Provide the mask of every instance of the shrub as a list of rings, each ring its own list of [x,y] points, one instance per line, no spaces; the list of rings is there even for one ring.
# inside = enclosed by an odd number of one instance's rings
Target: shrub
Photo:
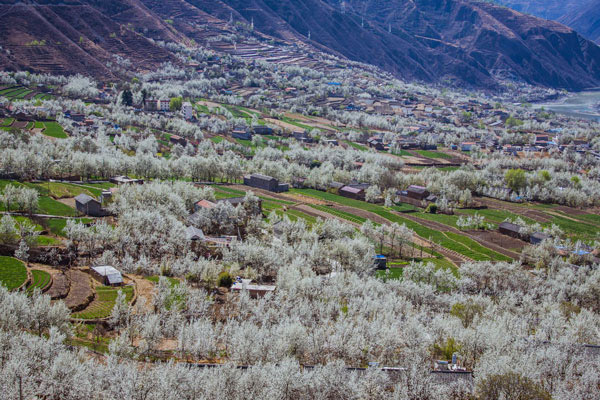
[[[436,204],[432,203],[430,203],[427,207],[425,211],[427,212],[425,213],[435,214],[437,213],[438,207]]]
[[[217,285],[220,287],[227,287],[227,288],[231,287],[233,283],[233,279],[231,275],[227,272],[225,271],[221,273],[220,273],[217,280]]]

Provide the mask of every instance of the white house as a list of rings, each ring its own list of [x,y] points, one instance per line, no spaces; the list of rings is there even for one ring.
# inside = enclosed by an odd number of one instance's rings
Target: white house
[[[186,120],[190,120],[192,118],[193,114],[193,108],[190,102],[184,102],[182,105],[181,112],[183,116]]]

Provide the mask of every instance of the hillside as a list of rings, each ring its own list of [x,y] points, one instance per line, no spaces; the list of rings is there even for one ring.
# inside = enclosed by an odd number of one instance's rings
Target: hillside
[[[108,1],[70,2],[44,1],[28,4],[6,1],[0,4],[0,13],[2,20],[0,27],[0,42],[4,50],[0,58],[2,68],[6,70],[28,70],[51,73],[83,73],[99,77],[113,77],[113,71],[107,66],[107,62],[115,62],[114,55],[119,55],[128,59],[142,71],[156,68],[163,62],[174,59],[169,52],[157,46],[135,29],[136,23],[140,26],[149,27],[152,33],[160,30],[159,38],[167,40],[177,40],[178,36],[165,29],[151,29],[160,23],[142,8],[133,6],[134,0],[127,2]]]
[[[233,8],[233,16],[241,15],[248,24],[253,20],[256,29],[279,38],[306,40],[310,31],[312,43],[324,46],[351,59],[374,64],[405,78],[432,82],[453,81],[466,86],[493,87],[497,75],[514,78],[531,84],[572,89],[581,89],[600,85],[600,49],[565,26],[526,15],[492,4],[467,1],[451,0],[442,1],[420,0],[409,2],[395,0],[386,2],[355,0],[346,1],[344,10],[336,0],[306,0],[301,2],[265,0],[223,0],[215,2],[189,0],[195,7],[223,18]]]
[[[376,1],[350,0],[342,8],[337,0],[278,1],[272,0],[129,0],[119,1],[81,0],[63,1],[47,0],[28,3],[0,0],[0,13],[3,23],[0,29],[0,42],[6,51],[0,52],[0,63],[4,69],[59,73],[83,73],[101,77],[112,77],[116,72],[106,65],[117,55],[128,58],[138,71],[152,70],[166,61],[176,62],[175,57],[157,42],[199,43],[205,45],[222,34],[231,34],[236,23],[254,24],[254,36],[279,46],[273,39],[285,45],[305,43],[316,49],[377,66],[407,80],[452,84],[464,87],[494,89],[500,76],[535,85],[574,90],[600,86],[600,48],[564,26],[486,3],[457,0]]]
[[[589,39],[594,41],[600,45],[600,0],[594,0],[579,8],[573,10],[558,20],[564,24],[571,27]]]

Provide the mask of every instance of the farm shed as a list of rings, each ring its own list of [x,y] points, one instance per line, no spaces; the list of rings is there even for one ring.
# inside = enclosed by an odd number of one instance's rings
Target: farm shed
[[[109,214],[102,208],[101,203],[97,200],[88,195],[84,194],[81,194],[75,197],[76,209],[80,212],[86,215],[94,217],[103,217]]]
[[[539,244],[545,240],[550,238],[550,236],[544,233],[540,232],[536,232],[532,234],[531,234],[529,239],[531,244]]]
[[[114,184],[120,185],[125,184],[143,184],[144,182],[143,180],[130,178],[127,176],[117,176],[116,177],[112,177],[109,181]]]
[[[263,135],[273,135],[273,129],[267,126],[266,126],[257,125],[252,127],[252,130],[254,134]]]
[[[287,192],[289,189],[289,184],[280,183],[277,179],[272,177],[260,174],[252,174],[252,175],[244,177],[244,185],[266,190],[278,193],[283,192]]]
[[[522,228],[521,226],[508,222],[502,222],[499,226],[499,232],[505,235],[510,236],[516,238],[521,238],[522,236],[520,232]]]
[[[360,188],[356,188],[348,186],[345,186],[340,189],[339,190],[339,195],[349,198],[357,200],[365,200],[365,190]]]
[[[383,270],[387,268],[387,259],[385,255],[382,255],[381,254],[373,256],[373,259],[375,268],[379,270]]]
[[[276,287],[271,285],[263,285],[251,284],[251,279],[243,279],[236,281],[231,287],[232,292],[240,292],[244,290],[248,291],[251,298],[255,298],[262,297],[268,293],[273,292]]]
[[[97,266],[90,269],[92,276],[98,281],[104,285],[109,286],[121,286],[123,283],[123,276],[118,270],[111,266]]]
[[[192,226],[190,226],[186,228],[185,232],[186,240],[196,241],[197,240],[204,240],[205,238],[204,234],[202,230]]]
[[[415,185],[412,185],[408,187],[407,192],[407,196],[411,198],[419,200],[423,200],[430,196],[430,192],[424,187]]]

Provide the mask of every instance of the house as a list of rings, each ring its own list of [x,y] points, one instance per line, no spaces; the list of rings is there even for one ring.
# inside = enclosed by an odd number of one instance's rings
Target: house
[[[508,222],[502,222],[499,226],[499,232],[505,235],[510,236],[516,238],[521,238],[522,236],[520,232],[521,232],[522,227],[519,225]]]
[[[305,143],[313,143],[313,138],[309,136],[307,132],[305,130],[304,132],[296,131],[297,132],[293,132],[293,137],[298,141]]]
[[[260,174],[252,174],[244,177],[244,185],[266,190],[277,193],[289,191],[289,184],[284,183],[280,183],[277,179],[272,177]]]
[[[257,125],[252,127],[252,130],[254,134],[263,135],[273,135],[273,129],[267,126]]]
[[[238,279],[231,287],[232,292],[239,292],[247,290],[251,298],[255,298],[262,297],[268,293],[272,293],[276,287],[272,285],[265,285],[251,284],[251,279]]]
[[[339,190],[339,195],[349,198],[357,200],[361,200],[364,201],[365,199],[365,189],[352,187],[350,186],[345,186],[340,189]]]
[[[406,192],[407,192],[407,197],[419,200],[424,200],[430,196],[430,192],[424,187],[415,185],[410,185],[412,186],[409,186]]]
[[[193,108],[190,102],[184,102],[182,105],[181,112],[183,117],[187,120],[191,120],[193,116]]]
[[[232,136],[234,139],[247,140],[252,140],[252,134],[250,131],[243,127],[236,127],[232,132]]]
[[[470,152],[475,145],[477,143],[473,142],[463,142],[461,145],[461,151],[466,152]]]
[[[97,200],[86,194],[83,193],[75,197],[76,209],[83,214],[94,217],[102,217],[108,215],[108,214],[102,207],[101,203]]]
[[[169,139],[170,143],[175,144],[173,145],[178,144],[185,147],[187,144],[187,140],[184,138],[180,136],[176,135],[171,135]]]
[[[203,241],[205,238],[203,231],[193,226],[190,226],[186,228],[185,233],[186,240],[191,241]]]
[[[196,212],[200,210],[201,209],[211,209],[217,206],[216,205],[216,204],[208,200],[203,200],[196,202],[194,205],[194,211]]]
[[[157,107],[159,111],[169,111],[170,109],[170,100],[168,99],[162,99],[157,101]]]
[[[378,137],[372,137],[367,140],[367,144],[371,147],[381,151],[385,149],[385,146],[383,142],[383,139]]]
[[[334,139],[327,139],[325,140],[325,144],[326,144],[334,146],[338,146],[339,144],[338,140]]]
[[[143,180],[130,178],[126,176],[117,176],[109,179],[110,182],[114,184],[120,185],[125,184],[143,184],[144,182]]]
[[[111,266],[97,266],[91,268],[90,271],[91,274],[97,281],[106,286],[121,286],[123,283],[123,278],[122,274],[118,270]]]
[[[550,238],[550,236],[542,232],[534,232],[534,233],[530,235],[529,240],[531,244],[539,244],[545,240]]]

